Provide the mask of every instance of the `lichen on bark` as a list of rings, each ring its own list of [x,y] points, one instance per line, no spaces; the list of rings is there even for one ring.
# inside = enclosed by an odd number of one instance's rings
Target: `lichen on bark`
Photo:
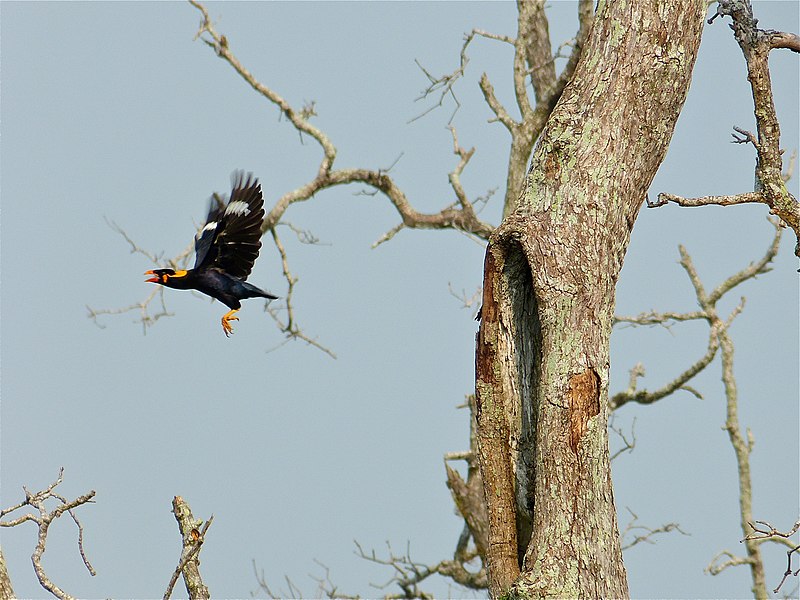
[[[616,522],[607,440],[609,347],[615,288],[635,218],[664,155],[688,89],[705,13],[703,1],[664,0],[635,2],[601,2],[587,43],[574,75],[554,109],[536,147],[518,206],[491,236],[485,264],[483,317],[476,352],[476,390],[478,409],[478,436],[489,514],[489,565],[492,596],[510,594],[533,597],[625,597],[628,593]]]

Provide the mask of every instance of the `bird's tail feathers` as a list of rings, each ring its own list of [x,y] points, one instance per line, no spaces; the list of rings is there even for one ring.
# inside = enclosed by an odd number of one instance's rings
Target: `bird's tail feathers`
[[[258,297],[262,297],[266,298],[270,300],[278,299],[279,297],[271,293],[261,289],[247,282],[242,282],[243,286],[244,286],[248,293],[247,298]]]

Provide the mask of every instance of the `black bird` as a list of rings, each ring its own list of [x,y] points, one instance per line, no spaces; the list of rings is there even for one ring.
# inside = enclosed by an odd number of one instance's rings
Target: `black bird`
[[[240,300],[255,297],[263,297],[271,300],[278,297],[245,281],[252,269],[261,247],[261,229],[265,213],[260,183],[250,174],[235,172],[232,177],[233,187],[230,198],[226,205],[214,195],[212,199],[205,225],[195,237],[195,268],[188,270],[159,269],[146,271],[147,275],[155,275],[145,281],[177,289],[193,289],[218,300],[231,309],[220,321],[227,337],[232,333],[231,321],[238,320],[235,314],[241,307]]]

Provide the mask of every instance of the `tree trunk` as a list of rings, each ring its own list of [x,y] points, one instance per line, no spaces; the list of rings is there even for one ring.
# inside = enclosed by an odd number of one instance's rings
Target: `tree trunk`
[[[508,593],[536,597],[625,597],[628,593],[613,499],[607,433],[610,331],[614,309],[614,291],[635,219],[651,182],[664,156],[689,86],[705,14],[704,0],[600,1],[593,28],[573,77],[552,113],[537,146],[518,207],[491,236],[485,259],[482,319],[476,348],[476,385],[479,452],[489,515],[488,560],[492,597]]]
[[[0,600],[11,600],[16,597],[14,593],[12,584],[8,574],[6,565],[1,548],[0,551]]]

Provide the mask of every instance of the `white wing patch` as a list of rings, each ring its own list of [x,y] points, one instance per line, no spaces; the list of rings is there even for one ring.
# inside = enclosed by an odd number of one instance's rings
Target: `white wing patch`
[[[204,228],[195,236],[199,240],[204,236],[206,232],[209,232],[215,230],[218,224],[216,221],[212,221],[204,226]]]
[[[229,215],[233,214],[238,216],[245,215],[245,216],[250,213],[250,209],[246,202],[240,201],[234,201],[227,205],[225,212],[225,215]]]

